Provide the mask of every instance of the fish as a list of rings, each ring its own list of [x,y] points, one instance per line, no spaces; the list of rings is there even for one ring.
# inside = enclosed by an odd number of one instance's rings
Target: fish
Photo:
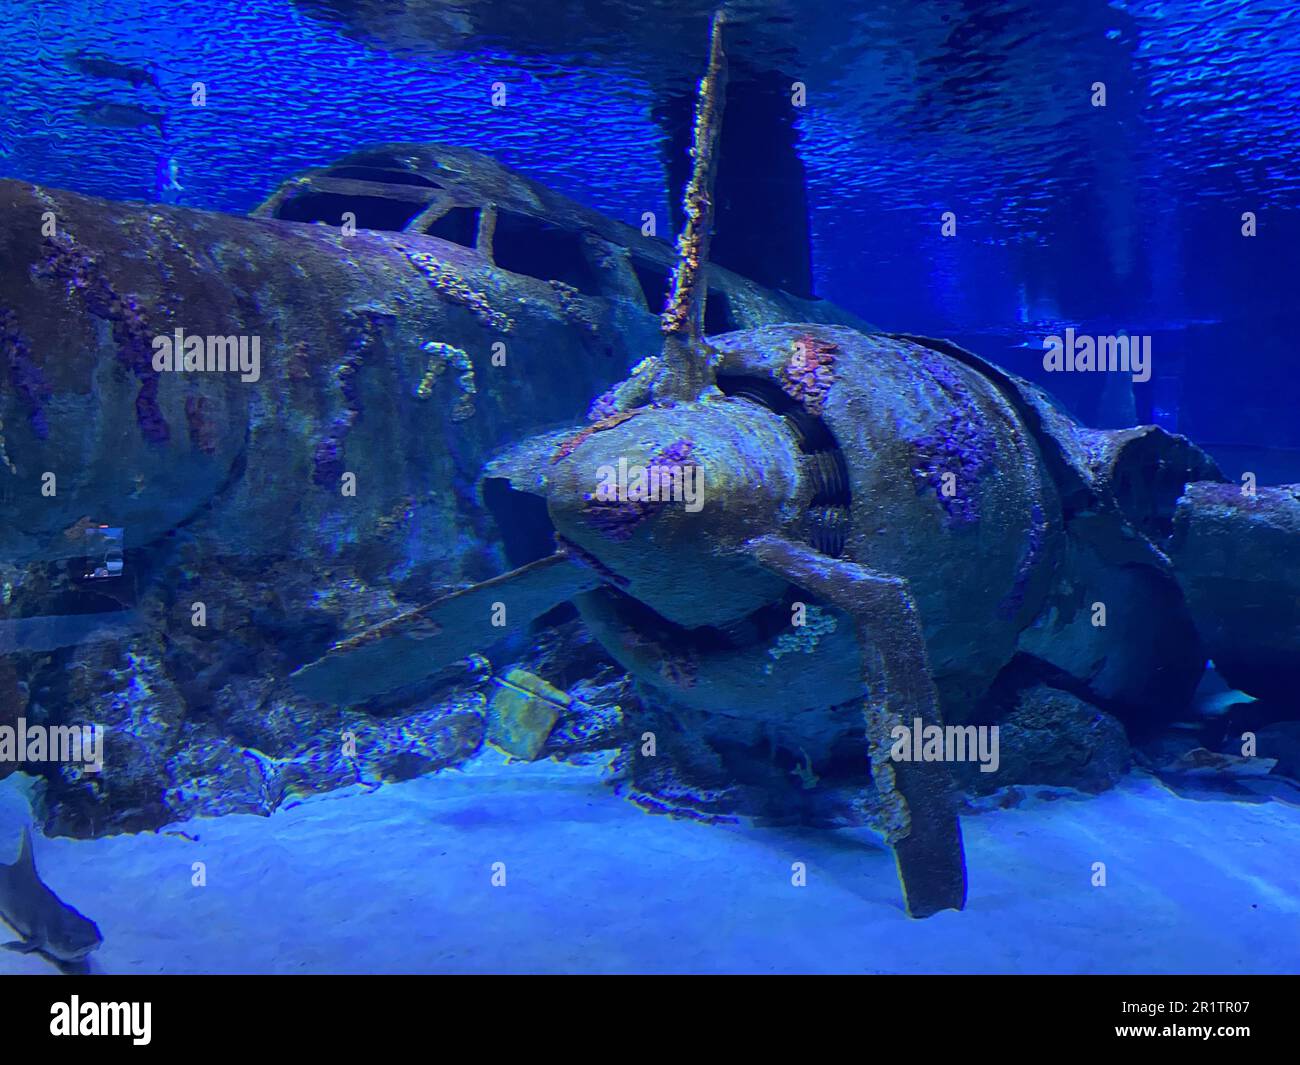
[[[81,72],[94,77],[118,80],[127,82],[137,89],[149,84],[156,89],[160,88],[154,64],[148,62],[143,66],[136,66],[121,62],[104,55],[82,49],[69,54],[65,57],[68,64]]]
[[[160,133],[165,133],[164,118],[162,114],[138,105],[109,102],[97,102],[84,105],[78,109],[79,116],[88,123],[109,128],[140,128],[152,125],[157,127]]]
[[[101,945],[103,938],[97,925],[57,896],[41,879],[36,869],[30,830],[24,826],[21,848],[17,860],[9,865],[0,864],[0,918],[20,936],[20,940],[0,945],[5,949],[21,953],[40,953],[67,974],[89,972],[88,955]]]
[[[177,193],[184,191],[184,187],[179,181],[179,164],[175,157],[167,158],[160,157],[155,167],[155,194],[160,202],[173,203],[178,200]]]

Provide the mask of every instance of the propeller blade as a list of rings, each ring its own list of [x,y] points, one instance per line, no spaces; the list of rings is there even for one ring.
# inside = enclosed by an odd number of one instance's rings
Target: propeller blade
[[[575,560],[569,553],[562,551],[509,572],[447,595],[356,634],[335,645],[323,657],[300,668],[288,678],[294,689],[308,698],[338,704],[353,704],[426,678],[503,638],[503,629],[492,622],[496,603],[504,604],[511,625],[525,624],[574,596],[602,584],[601,574]]]

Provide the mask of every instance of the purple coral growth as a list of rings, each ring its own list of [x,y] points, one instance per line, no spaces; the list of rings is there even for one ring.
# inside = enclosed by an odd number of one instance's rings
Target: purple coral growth
[[[962,396],[966,396],[966,388],[960,377],[947,357],[926,348],[919,348],[919,355],[927,372],[945,392]]]
[[[336,437],[331,435],[322,440],[316,447],[313,458],[313,482],[322,487],[330,487],[337,483],[343,472],[343,465],[340,447],[341,441]]]
[[[30,348],[18,327],[16,316],[11,310],[3,309],[0,313],[0,350],[3,354],[8,367],[10,384],[27,408],[29,424],[38,439],[45,440],[49,435],[49,424],[43,405],[52,395],[52,390],[39,367],[33,360]]]
[[[158,378],[154,376],[142,381],[135,402],[137,423],[145,439],[154,443],[163,443],[169,439],[170,433],[168,425],[157,402]]]
[[[692,456],[694,448],[694,442],[684,438],[680,438],[664,448],[650,460],[650,466],[679,465],[686,461]]]
[[[598,422],[613,415],[618,413],[614,391],[610,390],[597,397],[590,406],[586,416],[589,422]]]
[[[979,519],[974,489],[980,476],[993,466],[989,438],[977,428],[977,421],[967,413],[974,409],[974,400],[960,376],[946,358],[929,353],[921,355],[926,370],[945,395],[947,410],[930,432],[912,442],[917,454],[913,469],[917,493],[934,490],[950,521],[959,524],[969,524]],[[942,492],[944,473],[956,476],[957,494],[949,497]]]
[[[313,482],[322,487],[333,487],[343,472],[342,448],[350,429],[363,414],[360,385],[358,375],[367,351],[378,341],[381,315],[365,311],[353,313],[353,334],[343,359],[334,370],[334,382],[343,399],[343,408],[332,421],[329,433],[317,445],[313,459]]]
[[[138,424],[144,437],[151,442],[160,443],[169,440],[169,428],[157,403],[158,372],[153,369],[151,355],[152,347],[148,324],[134,295],[121,296],[112,287],[94,259],[78,249],[68,237],[58,235],[45,238],[45,261],[34,268],[35,275],[62,281],[68,294],[80,293],[89,313],[110,324],[118,361],[142,383],[135,404]]]
[[[628,539],[641,522],[655,512],[655,507],[663,501],[621,499],[609,500],[600,500],[593,497],[587,500],[584,516],[588,523],[611,539],[622,541]],[[660,449],[649,461],[646,469],[684,464],[693,454],[695,444],[691,440],[680,438]]]
[[[640,500],[602,500],[592,499],[587,502],[584,517],[587,523],[610,539],[620,541],[630,538],[635,529],[649,513],[649,504]]]
[[[211,407],[207,399],[201,396],[186,396],[185,409],[190,441],[203,454],[212,455],[217,452],[217,428],[212,416]]]
[[[809,334],[804,334],[792,344],[792,354],[780,371],[782,388],[788,395],[802,403],[811,414],[820,415],[835,378],[836,344],[823,341]]]
[[[917,456],[913,471],[918,494],[933,489],[952,522],[960,524],[972,523],[978,519],[978,510],[973,490],[980,475],[992,465],[987,450],[987,440],[960,410],[951,410],[943,417],[931,432],[913,441]],[[957,494],[949,496],[942,493],[943,475],[949,473],[956,476]]]
[[[1018,612],[1023,604],[1029,581],[1034,569],[1042,555],[1048,531],[1048,524],[1041,506],[1034,503],[1031,513],[1032,521],[1017,569],[1012,588],[999,604],[998,611],[1003,618],[1011,618]]]

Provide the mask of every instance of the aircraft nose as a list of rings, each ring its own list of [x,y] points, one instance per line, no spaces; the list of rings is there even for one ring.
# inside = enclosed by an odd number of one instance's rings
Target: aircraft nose
[[[658,523],[698,525],[714,501],[711,493],[717,482],[717,443],[708,426],[677,411],[650,409],[604,430],[583,432],[581,440],[571,446],[562,445],[548,476],[548,509],[559,534],[590,549],[642,539]]]
[[[625,592],[674,622],[687,626],[723,623],[778,598],[785,584],[766,571],[745,564],[745,544],[752,538],[780,529],[787,513],[796,512],[801,479],[797,446],[777,416],[753,403],[713,401],[644,410],[625,421],[585,435],[577,445],[560,447],[546,477],[547,510],[556,531],[620,577]]]
[[[669,507],[679,517],[699,514],[707,503],[708,470],[702,455],[696,455],[694,442],[684,437],[660,445],[640,446],[624,450],[601,449],[586,457],[585,468],[575,470],[576,482],[555,511],[573,511],[566,515],[606,539],[620,541],[629,539],[647,522],[659,516]]]
[[[602,430],[584,430],[576,443],[561,445],[547,475],[547,508],[559,534],[598,554],[614,545],[637,544],[699,552],[713,546],[733,546],[772,530],[784,505],[797,493],[799,477],[796,449],[777,418],[754,405],[728,402],[648,409]]]

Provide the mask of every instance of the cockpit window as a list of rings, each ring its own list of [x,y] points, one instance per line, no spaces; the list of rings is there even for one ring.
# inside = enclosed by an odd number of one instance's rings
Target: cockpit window
[[[576,233],[525,215],[501,210],[498,215],[493,241],[493,257],[496,265],[505,270],[547,281],[561,282],[587,295],[602,296],[602,287],[586,256],[581,237]]]
[[[453,207],[425,227],[424,233],[470,248],[476,248],[480,213],[477,208],[463,207]]]
[[[335,226],[342,225],[345,213],[353,213],[357,229],[388,231],[402,231],[413,217],[427,207],[427,203],[398,200],[377,196],[362,196],[312,191],[306,191],[283,201],[276,212],[276,217],[287,221],[304,222],[320,222]]]

